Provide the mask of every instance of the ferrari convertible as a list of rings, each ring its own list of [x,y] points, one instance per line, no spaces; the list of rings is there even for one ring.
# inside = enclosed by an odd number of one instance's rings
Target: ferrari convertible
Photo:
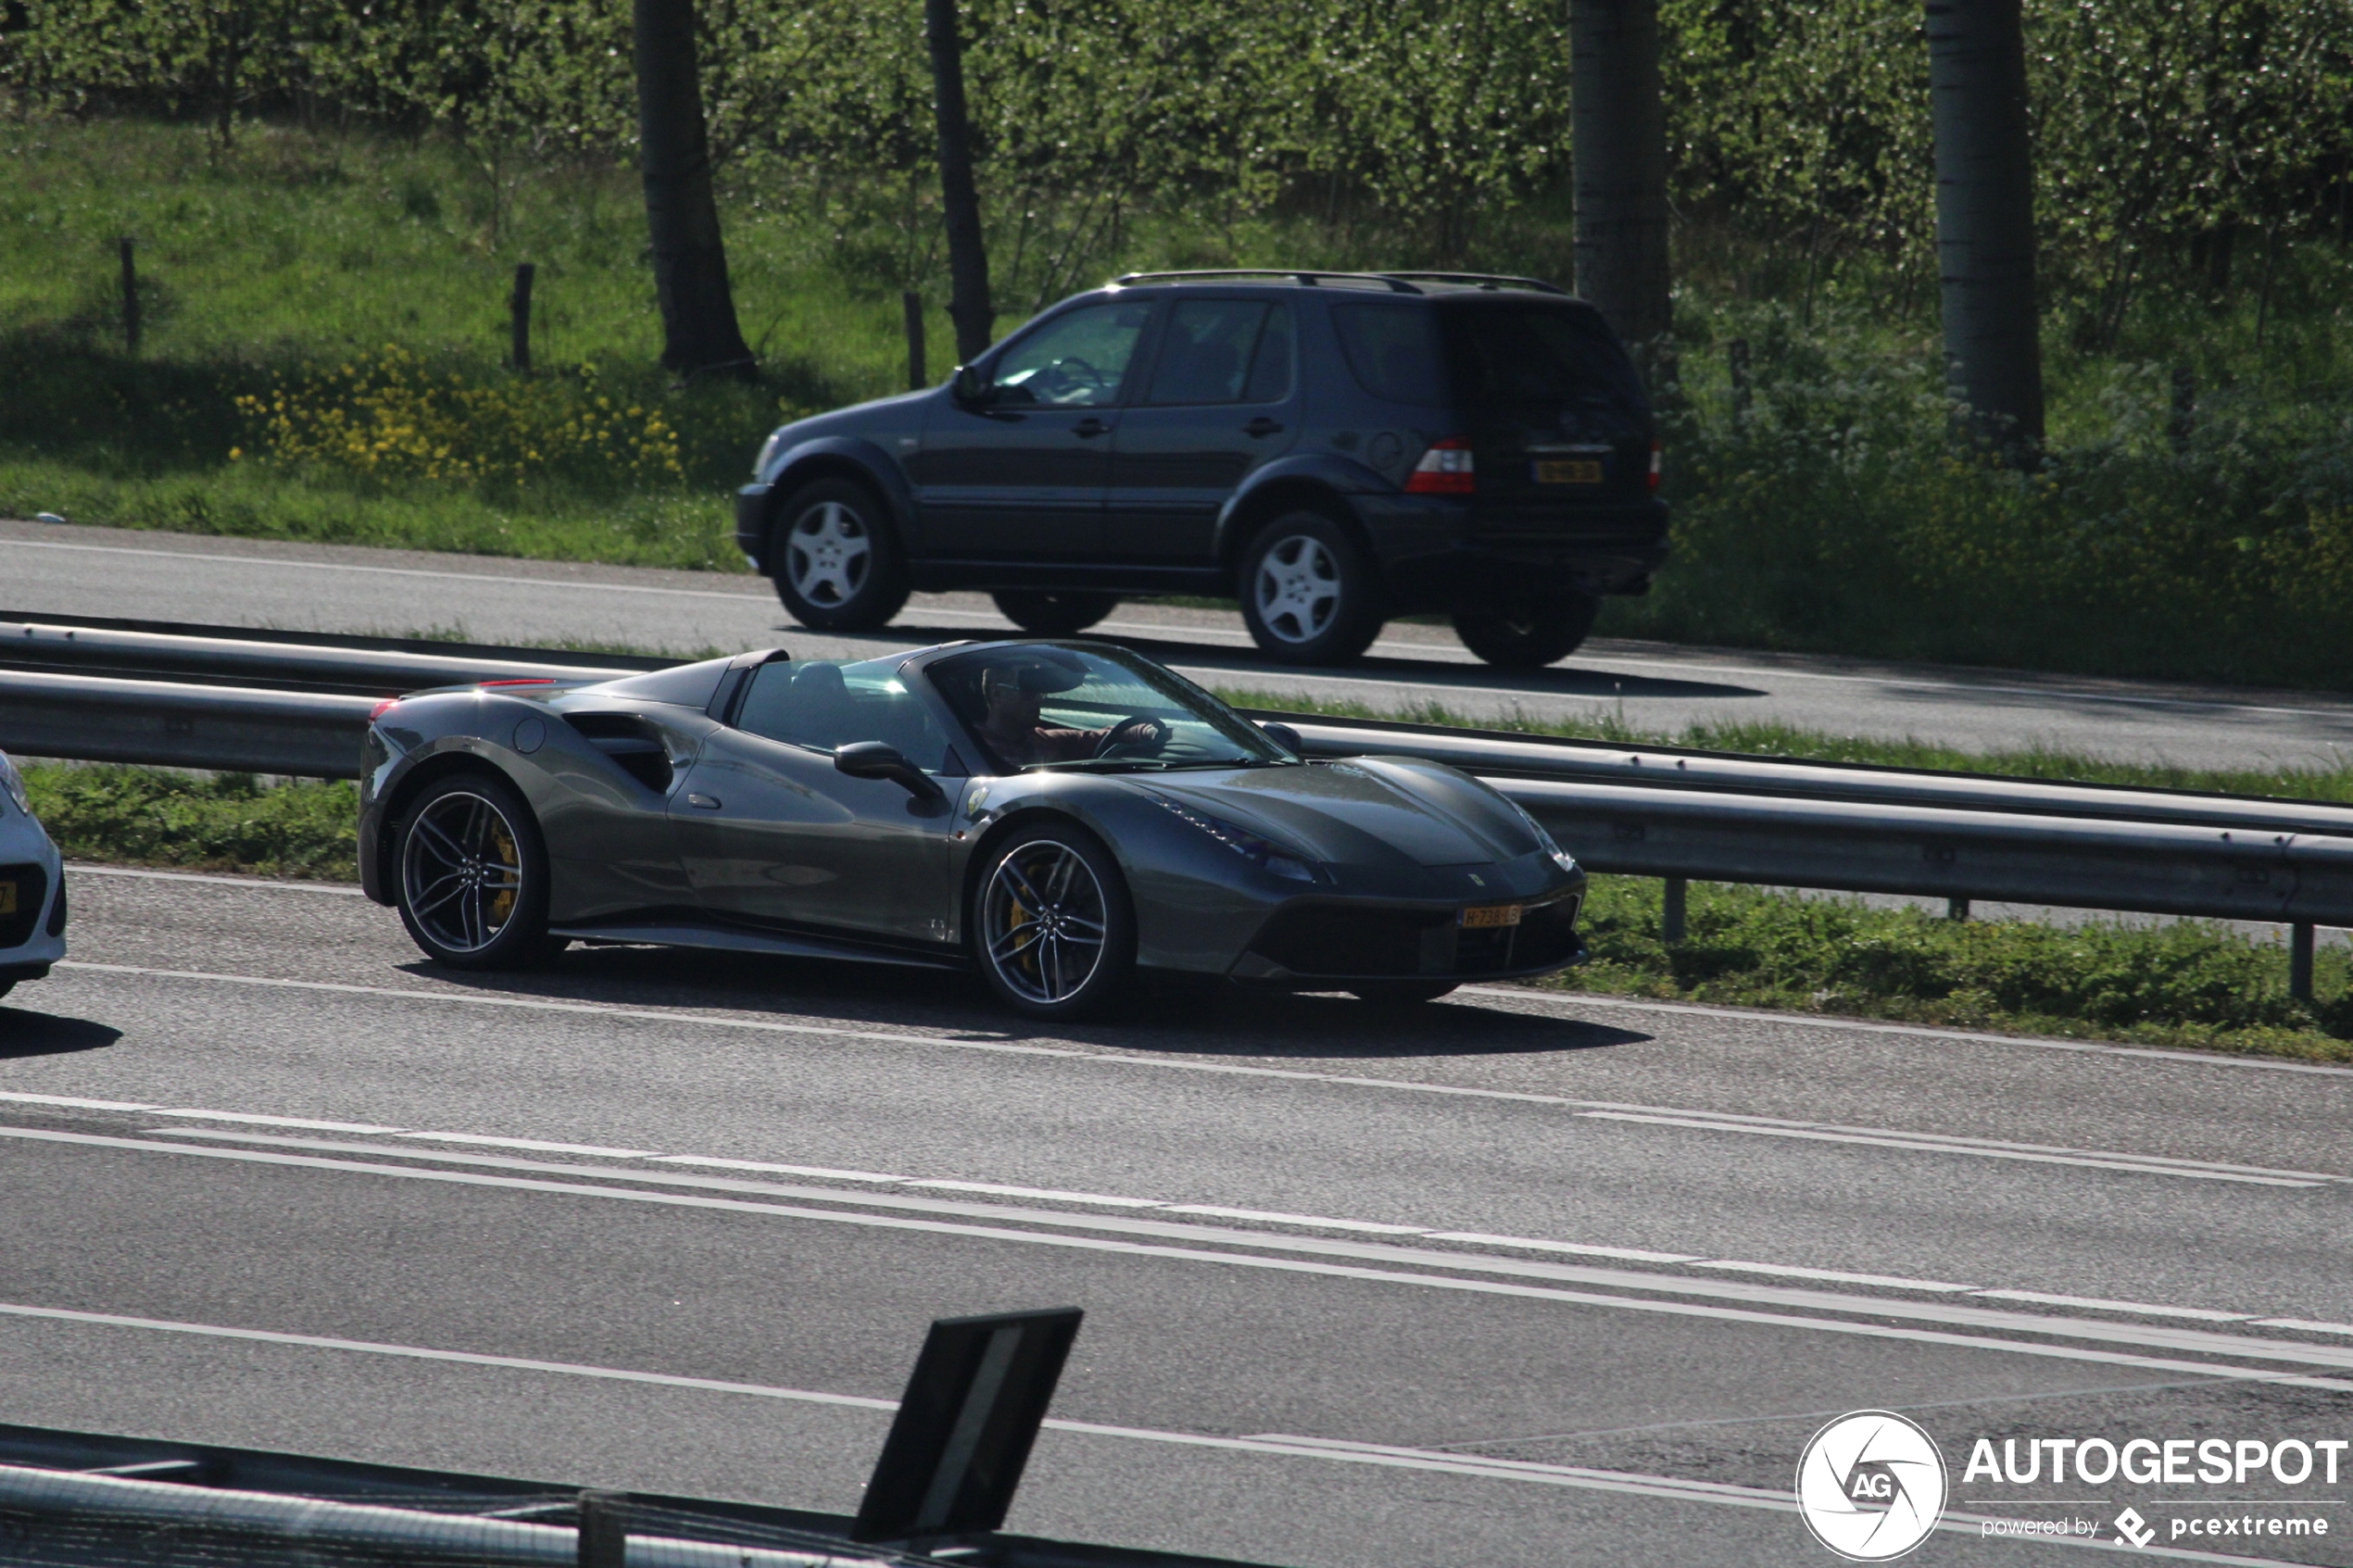
[[[1577,961],[1584,873],[1524,811],[1478,780],[1411,758],[1304,760],[1295,732],[1250,721],[1183,677],[1120,646],[1086,641],[957,643],[865,661],[796,660],[775,648],[591,684],[510,681],[417,694],[381,705],[366,737],[359,842],[363,884],[434,961],[475,970],[525,966],[573,942],[672,945],[823,959],[973,969],[1014,1010],[1044,1019],[1090,1014],[1153,980],[1301,991],[1345,991],[1381,1004],[1426,1001],[1465,982],[1537,975]]]

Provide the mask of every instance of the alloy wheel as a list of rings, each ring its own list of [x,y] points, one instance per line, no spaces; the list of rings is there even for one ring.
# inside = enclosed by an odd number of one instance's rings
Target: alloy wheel
[[[813,506],[796,520],[788,535],[786,569],[794,590],[812,605],[832,607],[847,604],[865,583],[874,560],[873,544],[865,521],[842,501],[827,499]]]
[[[1310,535],[1299,534],[1279,540],[1261,557],[1252,591],[1259,620],[1271,634],[1286,644],[1307,644],[1328,628],[1340,610],[1342,588],[1339,562],[1322,542]]]
[[[981,937],[986,960],[998,978],[1015,995],[1037,1005],[1061,1003],[1077,995],[1094,977],[1103,963],[1108,924],[1104,893],[1094,872],[1076,850],[1049,838],[1015,847],[994,869],[982,900]]]
[[[435,943],[454,953],[479,953],[497,940],[515,915],[523,889],[522,851],[514,827],[497,802],[461,789],[442,795],[428,802],[412,821],[402,851],[402,891],[411,920]]]

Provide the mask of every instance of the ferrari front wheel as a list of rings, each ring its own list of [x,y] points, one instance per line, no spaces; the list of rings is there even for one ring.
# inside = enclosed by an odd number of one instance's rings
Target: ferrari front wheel
[[[1125,881],[1109,852],[1091,834],[1073,825],[1053,823],[1018,831],[989,852],[976,883],[971,928],[981,970],[993,990],[1014,1010],[1039,1019],[1068,1020],[1099,1012],[1124,997],[1133,980],[1136,948],[1135,922]]]
[[[501,778],[472,771],[445,777],[427,786],[403,815],[396,842],[396,904],[410,937],[430,959],[461,969],[494,970],[525,967],[549,955],[547,858],[536,822],[521,795]]]

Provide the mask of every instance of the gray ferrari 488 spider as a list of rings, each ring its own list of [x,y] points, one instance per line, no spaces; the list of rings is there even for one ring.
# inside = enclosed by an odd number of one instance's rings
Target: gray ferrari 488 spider
[[[799,660],[772,649],[588,685],[512,683],[419,694],[380,708],[367,740],[359,853],[367,894],[396,909],[419,947],[441,963],[487,969],[531,963],[575,939],[976,969],[1007,1003],[1052,1019],[1090,1012],[1156,975],[1411,1003],[1470,981],[1537,974],[1575,962],[1584,874],[1525,812],[1480,782],[1434,762],[1376,758],[1305,762],[1286,728],[1253,724],[1180,676],[1116,646],[1070,640],[955,644],[860,662]]]

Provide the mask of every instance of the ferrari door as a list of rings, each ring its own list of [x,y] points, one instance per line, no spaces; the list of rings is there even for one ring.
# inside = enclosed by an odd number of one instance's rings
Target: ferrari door
[[[699,907],[717,918],[900,942],[944,943],[951,936],[955,897],[948,876],[950,812],[943,802],[920,800],[896,782],[849,778],[834,767],[833,748],[854,740],[881,740],[897,746],[928,773],[964,771],[925,710],[881,669],[849,666],[861,679],[846,683],[841,664],[820,661],[762,665],[756,672],[736,724],[712,734],[670,804],[680,853]]]

